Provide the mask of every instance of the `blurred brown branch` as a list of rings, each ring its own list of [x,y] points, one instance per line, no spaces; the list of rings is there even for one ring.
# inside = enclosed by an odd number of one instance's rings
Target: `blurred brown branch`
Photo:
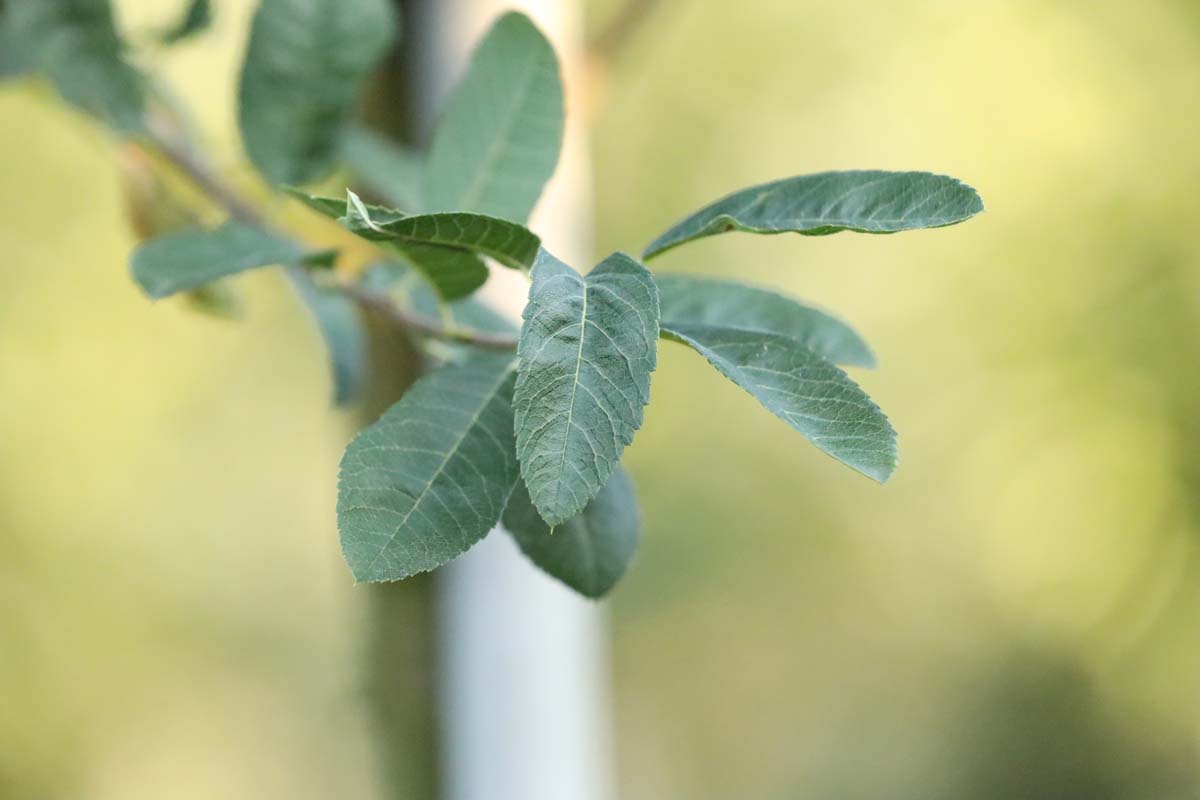
[[[162,130],[152,130],[148,140],[151,147],[195,184],[201,191],[238,221],[266,229],[272,228],[270,223],[252,202],[248,200],[229,184],[191,148]],[[358,303],[365,310],[371,311],[408,330],[438,339],[492,349],[515,350],[517,341],[514,337],[447,327],[437,320],[413,313],[397,305],[384,294],[366,291],[352,284],[342,283],[331,287]],[[291,267],[285,271],[291,283],[311,282],[311,278],[303,268]]]

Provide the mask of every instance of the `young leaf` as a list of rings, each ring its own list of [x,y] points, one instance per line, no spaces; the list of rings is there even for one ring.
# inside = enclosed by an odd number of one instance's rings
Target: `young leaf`
[[[372,241],[390,242],[402,247],[409,244],[434,245],[477,253],[492,258],[502,265],[517,269],[530,269],[539,255],[540,239],[522,225],[498,218],[472,213],[439,213],[410,216],[395,216],[382,220],[373,219],[370,210],[353,192],[349,192],[345,225],[352,231]]]
[[[951,177],[919,172],[845,171],[793,177],[740,190],[704,208],[675,225],[648,246],[643,257],[651,258],[688,241],[731,231],[771,234],[793,232],[808,235],[825,235],[843,231],[883,234],[915,229],[941,227],[960,223],[983,211],[982,200],[973,188]]]
[[[449,300],[467,296],[487,280],[487,268],[477,255],[486,255],[512,268],[529,268],[535,260],[540,243],[538,237],[523,226],[504,220],[477,214],[454,213],[407,216],[397,210],[364,203],[351,191],[346,201],[315,197],[289,187],[288,192],[319,213],[336,220],[350,231],[367,239],[391,248],[426,275],[442,298]]]
[[[329,356],[333,386],[333,403],[337,406],[348,406],[359,397],[365,384],[368,364],[368,337],[361,311],[353,301],[344,295],[316,285],[304,269],[293,267],[288,270],[297,293],[315,322],[325,344]]]
[[[399,145],[364,126],[354,125],[347,130],[342,147],[342,157],[356,178],[387,202],[412,213],[421,209],[420,192],[422,161],[418,154]]]
[[[661,299],[661,316],[663,323],[700,324],[765,331],[789,336],[830,361],[851,366],[872,367],[876,365],[875,357],[863,339],[844,322],[824,312],[768,290],[727,281],[682,275],[661,275],[656,279]]]
[[[534,505],[549,524],[558,525],[578,514],[607,481],[640,424],[649,398],[650,374],[656,366],[656,342],[659,331],[659,301],[655,284],[644,266],[621,252],[609,256],[585,278],[544,250],[536,262],[518,350],[520,365],[514,396],[517,456]]]
[[[702,324],[682,324],[663,321],[663,336],[694,348],[718,370],[829,455],[881,483],[886,481],[897,465],[896,435],[885,415],[844,372],[791,337],[773,333]]]
[[[511,401],[515,362],[511,356],[488,355],[432,372],[421,379],[378,421],[360,432],[347,448],[339,472],[338,524],[344,556],[359,581],[392,581],[430,570],[455,558],[485,536],[498,520],[519,476],[514,450]]]
[[[320,178],[335,165],[341,146],[341,140],[358,98],[359,85],[382,56],[394,36],[396,21],[388,0],[262,0],[254,18],[239,87],[239,123],[246,152],[257,169],[273,184],[304,184]]]
[[[464,79],[454,91],[434,135],[424,174],[422,194],[424,211],[472,211],[516,221],[526,220],[557,163],[563,135],[563,95],[556,56],[549,42],[526,16],[511,12],[499,19],[477,48]]]
[[[160,38],[164,44],[172,45],[198,34],[210,27],[212,20],[211,0],[190,0],[183,14],[175,25],[163,33]]]
[[[607,594],[623,575],[636,549],[640,535],[641,520],[633,484],[627,473],[619,466],[603,488],[578,515],[552,530],[541,518],[532,504],[523,482],[519,481],[503,514],[503,524],[528,558],[544,571],[589,598],[597,599]]]
[[[10,35],[23,44],[35,67],[46,74],[64,100],[123,132],[137,132],[143,127],[143,77],[123,58],[123,44],[116,29],[112,11],[108,0],[14,0],[5,11]]]
[[[294,241],[255,227],[236,222],[229,222],[214,230],[188,230],[157,237],[146,242],[136,249],[131,258],[132,276],[148,296],[155,299],[198,287],[217,279],[253,268],[271,265],[296,263],[304,257],[304,250]]]

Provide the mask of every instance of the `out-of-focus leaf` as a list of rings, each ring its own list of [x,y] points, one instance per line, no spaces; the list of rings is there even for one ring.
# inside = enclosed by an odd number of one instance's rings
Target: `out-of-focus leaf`
[[[660,294],[663,323],[700,324],[766,331],[790,336],[818,354],[836,363],[853,366],[874,367],[876,363],[872,352],[864,340],[844,322],[824,312],[768,290],[727,281],[680,275],[660,275],[656,279]]]
[[[368,335],[361,311],[355,302],[343,294],[317,285],[302,268],[292,267],[288,271],[298,295],[314,320],[325,344],[330,361],[333,389],[333,404],[339,406],[345,406],[355,401],[361,394],[366,381],[369,360]]]
[[[132,276],[149,297],[157,299],[202,286],[215,280],[253,268],[278,264],[295,264],[303,259],[304,251],[296,242],[255,227],[236,222],[229,222],[214,230],[187,230],[151,239],[136,249],[131,258]]]
[[[640,539],[641,518],[633,482],[625,471],[618,467],[601,490],[577,516],[552,529],[539,515],[532,503],[524,483],[519,480],[503,515],[503,524],[528,558],[544,571],[589,598],[597,599],[608,593],[624,574]]]
[[[8,0],[0,0],[0,79],[19,76],[31,69],[31,54],[26,46],[9,21]]]
[[[342,149],[342,156],[355,178],[388,203],[410,212],[420,211],[421,207],[420,199],[422,159],[419,154],[401,146],[370,129],[360,125],[354,125],[347,130]]]
[[[532,282],[519,343],[520,366],[514,397],[517,452],[526,486],[541,517],[556,526],[577,515],[605,484],[642,421],[643,409],[649,399],[650,375],[656,365],[656,348],[659,331],[659,300],[654,281],[644,266],[620,252],[610,256],[584,277],[543,249],[532,273]]]
[[[644,256],[648,259],[686,242],[731,231],[771,234],[793,232],[808,235],[824,235],[845,231],[879,234],[952,225],[967,220],[984,210],[982,201],[976,190],[954,178],[923,172],[844,171],[794,177],[740,190],[706,207],[673,226],[647,247]]]
[[[22,44],[34,67],[50,79],[63,99],[120,131],[130,134],[143,129],[143,77],[124,59],[123,48],[108,0],[9,0],[6,10],[8,33]]]
[[[212,10],[210,0],[189,0],[188,4],[177,23],[171,28],[162,34],[160,38],[163,43],[169,45],[175,44],[202,32],[211,26],[212,20]]]
[[[895,469],[897,458],[896,435],[885,415],[856,383],[838,368],[792,337],[767,332],[701,324],[682,324],[663,320],[663,336],[690,346],[706,358],[714,367],[826,453],[879,482],[885,482]]]
[[[452,95],[434,136],[424,172],[422,196],[424,211],[471,211],[516,221],[526,221],[557,163],[563,135],[563,94],[556,56],[550,43],[526,16],[513,12],[501,17],[477,48],[465,76]]]
[[[513,445],[511,400],[516,361],[509,355],[482,355],[461,364],[440,368],[420,379],[380,420],[364,429],[348,446],[341,463],[338,505],[338,524],[345,558],[358,581],[393,581],[436,568],[455,558],[485,536],[496,524],[519,476]]]
[[[358,98],[360,84],[383,55],[395,33],[396,21],[388,0],[261,0],[252,27],[239,87],[239,122],[245,149],[251,161],[270,182],[277,184],[304,184],[324,176],[337,162],[344,132]]]

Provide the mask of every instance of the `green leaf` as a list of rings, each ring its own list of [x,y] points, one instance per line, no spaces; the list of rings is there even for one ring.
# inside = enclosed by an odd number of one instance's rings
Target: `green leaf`
[[[63,99],[123,132],[137,132],[143,128],[143,77],[123,58],[123,44],[116,29],[113,14],[108,0],[11,0],[7,12],[7,23],[11,35],[24,44],[36,68],[47,75]]]
[[[181,291],[197,288],[217,279],[253,268],[271,265],[296,263],[304,257],[304,251],[296,242],[256,227],[230,221],[216,230],[188,230],[156,237],[139,246],[132,255],[131,263],[133,278],[151,298],[162,298]]]
[[[344,130],[353,113],[362,82],[382,56],[392,40],[397,25],[388,0],[262,0],[254,18],[239,87],[239,125],[248,156],[259,171],[273,184],[300,184],[314,181],[328,172],[338,160]]]
[[[160,38],[164,44],[172,45],[198,34],[210,27],[212,22],[212,12],[210,0],[190,0],[183,14],[175,25],[163,33]]]
[[[656,366],[659,308],[658,292],[648,271],[641,264],[620,252],[609,256],[585,278],[544,250],[532,271],[532,283],[519,342],[520,367],[514,397],[518,459],[529,493],[542,518],[556,526],[578,514],[607,481],[640,424],[649,398],[650,374]]]
[[[884,234],[916,229],[942,227],[962,222],[983,211],[983,202],[975,190],[954,178],[921,172],[846,171],[793,177],[740,190],[706,207],[672,227],[647,247],[644,255],[647,259],[695,239],[732,231],[771,234],[793,232],[808,235],[825,235],[843,231]]]
[[[829,455],[877,481],[885,482],[894,470],[897,458],[895,433],[885,415],[844,372],[790,336],[713,325],[662,322],[663,336],[687,345],[699,352],[718,370]]]
[[[342,149],[342,157],[356,178],[387,202],[409,211],[418,211],[421,207],[420,197],[422,162],[420,155],[397,144],[383,136],[361,125],[354,125],[347,130]]]
[[[370,240],[394,243],[400,246],[411,244],[434,245],[477,253],[492,258],[502,265],[516,269],[530,269],[537,258],[541,243],[538,237],[522,225],[502,219],[474,213],[440,213],[373,219],[369,208],[352,192],[348,192],[346,226],[352,231]]]
[[[536,259],[541,239],[518,223],[478,214],[448,213],[407,216],[398,210],[364,203],[351,191],[345,201],[310,196],[299,190],[288,188],[288,192],[319,213],[336,220],[349,230],[364,238],[392,249],[425,274],[443,298],[449,300],[469,295],[487,280],[487,268],[478,256],[484,254],[511,268],[529,268]]]
[[[424,174],[422,194],[424,211],[472,211],[516,221],[526,221],[557,163],[563,135],[563,94],[556,56],[550,43],[525,15],[510,12],[499,19],[475,51],[466,75],[450,98],[440,124],[435,131]]]
[[[503,515],[503,523],[527,557],[544,571],[589,598],[597,599],[607,594],[623,575],[636,549],[640,536],[641,520],[633,484],[627,473],[618,467],[604,487],[579,515],[552,529],[541,519],[532,503],[523,482],[518,481]]]
[[[366,383],[369,358],[367,329],[361,311],[355,302],[343,294],[317,285],[304,269],[293,267],[288,270],[297,293],[316,324],[325,344],[330,363],[333,387],[333,403],[337,406],[347,406],[359,398]]]
[[[876,365],[875,357],[864,340],[844,322],[820,310],[765,289],[722,280],[680,275],[660,275],[656,279],[660,294],[662,323],[698,324],[766,331],[789,336],[830,361],[851,366],[872,367]]]
[[[341,463],[338,505],[338,522],[344,555],[358,581],[395,581],[446,564],[476,543],[496,524],[520,475],[514,453],[511,402],[515,360],[510,356],[487,355],[435,371],[420,379],[380,420],[363,430],[348,446]]]

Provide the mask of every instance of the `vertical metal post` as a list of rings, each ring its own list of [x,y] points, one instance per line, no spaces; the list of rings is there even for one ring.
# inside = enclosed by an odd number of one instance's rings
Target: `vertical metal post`
[[[538,572],[524,559],[504,532],[498,529],[466,555],[438,573],[436,625],[439,660],[439,718],[442,726],[441,771],[445,800],[610,800],[613,796],[605,620],[603,611]],[[563,158],[532,222],[550,249],[584,268],[589,262],[589,181],[579,69],[582,39],[579,3],[565,0],[417,0],[406,36],[415,50],[413,83],[420,126],[426,134],[447,92],[460,77],[471,49],[497,15],[513,7],[526,11],[554,41],[562,62],[567,88],[568,119]],[[518,313],[525,303],[528,283],[504,269],[485,286],[486,297],[501,310]]]

